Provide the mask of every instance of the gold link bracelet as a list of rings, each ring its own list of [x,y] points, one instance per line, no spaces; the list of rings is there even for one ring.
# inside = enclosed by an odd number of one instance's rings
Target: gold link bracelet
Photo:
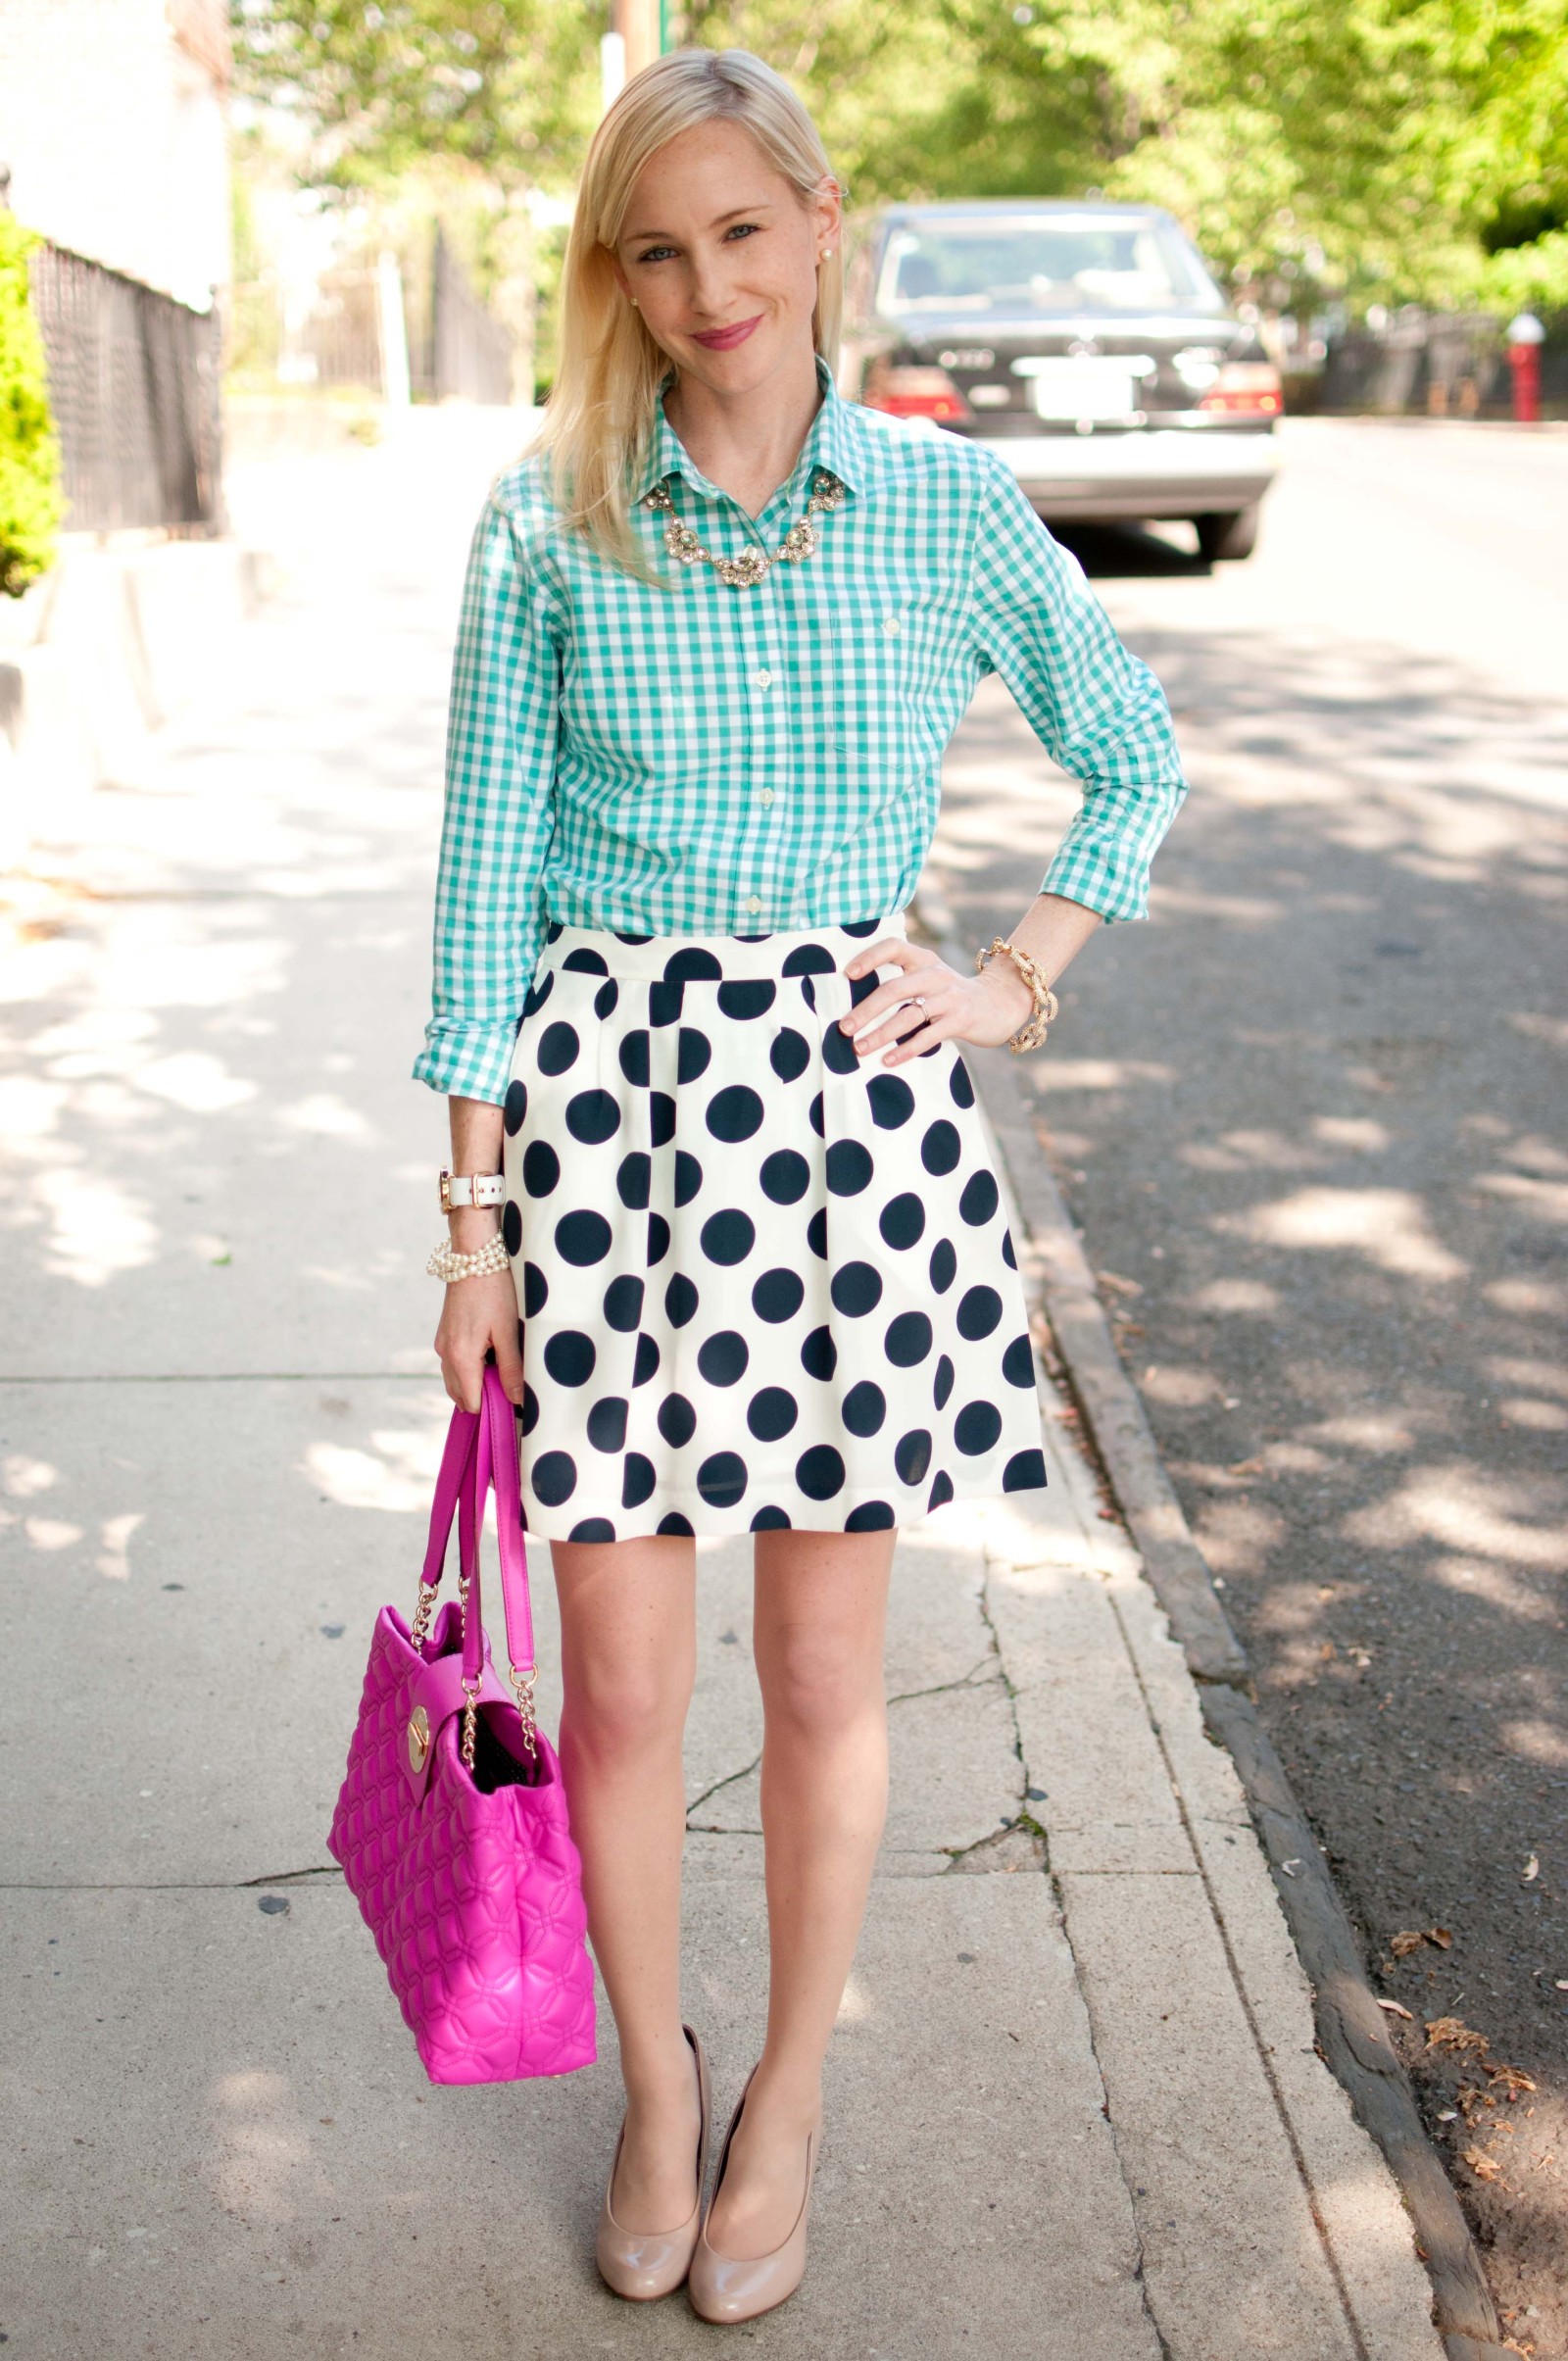
[[[1006,956],[1030,991],[1034,1003],[1031,1015],[1008,1040],[1007,1045],[1014,1053],[1024,1053],[1043,1046],[1047,1040],[1049,1027],[1058,1013],[1057,1001],[1038,964],[1029,954],[1008,940],[999,936],[976,956],[976,970],[982,973],[993,959],[999,956]]]

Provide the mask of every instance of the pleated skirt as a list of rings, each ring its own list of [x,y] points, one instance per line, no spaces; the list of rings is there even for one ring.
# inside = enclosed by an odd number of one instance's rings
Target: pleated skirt
[[[521,1422],[524,1523],[541,1537],[598,1543],[653,1534],[716,1535],[779,1528],[868,1532],[915,1522],[946,1501],[1044,1486],[1040,1410],[1020,1281],[969,1073],[950,1043],[892,1070],[858,1055],[838,1020],[875,986],[842,972],[869,938],[903,930],[898,917],[765,937],[640,937],[553,925],[518,1028],[505,1107],[505,1234],[518,1296],[525,1382]]]

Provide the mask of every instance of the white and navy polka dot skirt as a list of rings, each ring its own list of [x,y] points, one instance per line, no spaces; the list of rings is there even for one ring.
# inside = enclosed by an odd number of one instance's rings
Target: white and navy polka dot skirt
[[[837,1020],[873,987],[841,972],[868,937],[901,929],[898,919],[757,938],[637,937],[554,925],[519,1025],[505,1108],[506,1232],[521,1315],[526,1390],[521,1421],[524,1521],[539,1536],[598,1543],[655,1533],[715,1535],[782,1527],[861,1532],[907,1524],[949,1500],[1045,1485],[1036,1379],[1015,1260],[966,1067],[950,1044],[892,1071],[858,1056]]]

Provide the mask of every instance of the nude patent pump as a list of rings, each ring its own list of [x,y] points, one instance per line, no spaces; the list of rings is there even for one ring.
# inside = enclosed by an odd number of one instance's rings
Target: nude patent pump
[[[707,2222],[712,2213],[710,2202],[689,2270],[688,2294],[694,2310],[707,2322],[723,2325],[745,2322],[779,2305],[795,2292],[804,2278],[807,2258],[807,2229],[814,2173],[821,2142],[820,2119],[808,2136],[804,2160],[804,2185],[799,2214],[781,2246],[758,2258],[733,2258],[718,2253],[708,2240]],[[714,2189],[715,2201],[752,2080],[751,2077],[731,2119],[720,2155]]]
[[[710,2090],[708,2063],[702,2042],[690,2025],[682,2029],[694,2054],[698,2080],[701,2120],[696,2158],[696,2200],[691,2216],[676,2229],[666,2232],[636,2232],[622,2227],[613,2215],[612,2202],[624,2135],[623,2123],[603,2203],[596,2242],[596,2261],[601,2278],[615,2294],[632,2301],[653,2301],[671,2293],[687,2277],[700,2233],[703,2190],[707,2173],[710,2118]]]

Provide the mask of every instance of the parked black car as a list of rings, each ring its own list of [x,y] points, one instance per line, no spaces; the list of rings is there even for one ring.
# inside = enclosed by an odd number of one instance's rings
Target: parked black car
[[[1044,518],[1191,518],[1206,558],[1246,558],[1254,546],[1259,504],[1277,468],[1272,430],[1282,408],[1280,378],[1252,328],[1238,318],[1176,221],[1157,208],[1099,202],[989,201],[887,207],[857,225],[848,284],[840,380],[848,397],[982,441],[1011,467]]]

